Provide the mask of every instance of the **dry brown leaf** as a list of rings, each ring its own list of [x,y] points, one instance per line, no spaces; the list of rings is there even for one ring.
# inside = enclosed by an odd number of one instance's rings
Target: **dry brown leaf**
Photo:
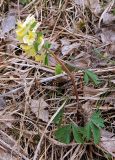
[[[19,159],[15,157],[11,154],[5,150],[3,150],[0,146],[0,160],[15,160]]]
[[[81,7],[88,6],[89,3],[88,0],[74,0],[75,4],[79,5]]]
[[[11,115],[10,114],[3,114],[3,112],[2,111],[0,112],[0,121],[3,122],[5,125],[2,126],[3,127],[5,128],[6,127],[12,128],[12,123],[15,121],[14,117]],[[6,126],[5,126],[6,125]],[[1,126],[0,127],[1,127]]]
[[[31,110],[36,116],[37,117],[45,122],[48,122],[49,120],[49,114],[48,110],[47,110],[49,105],[45,102],[43,98],[42,97],[37,100],[31,100],[30,110],[31,108]]]
[[[109,4],[107,6],[101,15],[99,20],[98,27],[100,28],[101,21],[103,20],[103,16],[104,18],[107,12],[108,13],[110,11],[114,4],[114,0],[111,1],[107,3]],[[108,22],[108,24],[109,24],[109,23]]]
[[[109,44],[107,48],[108,50],[111,54],[115,54],[115,32],[114,28],[108,27],[102,29],[101,38],[103,43],[105,44]]]
[[[92,114],[92,105],[90,101],[90,100],[86,102],[82,105],[82,108],[84,112],[86,119],[87,117],[86,121],[88,121]]]
[[[112,136],[114,135],[110,132],[102,130],[101,135],[101,141],[99,145],[102,147],[107,151],[114,157],[115,157],[115,136]]]
[[[0,36],[1,34],[1,38],[3,35],[3,38],[5,33],[9,33],[12,29],[15,29],[16,20],[15,15],[8,15],[4,20],[2,23],[2,30]]]
[[[95,97],[99,96],[104,93],[109,89],[104,87],[100,89],[94,89],[96,88],[84,86],[84,90],[83,88],[84,94],[86,96],[97,96]]]
[[[59,44],[56,42],[51,42],[51,48],[50,49],[54,51],[58,49],[59,48]]]
[[[114,15],[109,13],[105,13],[102,18],[103,24],[108,25],[106,24],[110,25],[112,24],[110,23],[115,21],[115,16]]]
[[[107,44],[110,43],[115,43],[115,31],[110,29],[108,26],[107,28],[103,28],[102,31],[101,38],[103,43]]]
[[[81,53],[77,55],[73,61],[71,63],[75,65],[76,67],[85,68],[89,66],[90,66],[91,62],[90,57],[90,55],[84,52],[81,52]]]
[[[101,6],[99,0],[88,0],[89,4],[87,7],[89,7],[91,9],[92,13],[96,14],[97,16],[101,11]]]
[[[73,50],[74,49],[78,49],[80,45],[81,44],[76,42],[71,44],[69,40],[67,39],[61,39],[62,49],[61,47],[61,52],[64,56],[70,54]]]
[[[80,7],[85,6],[89,8],[91,9],[89,10],[93,11],[91,12],[97,15],[98,14],[101,12],[101,6],[99,0],[74,0],[76,4],[82,6]]]

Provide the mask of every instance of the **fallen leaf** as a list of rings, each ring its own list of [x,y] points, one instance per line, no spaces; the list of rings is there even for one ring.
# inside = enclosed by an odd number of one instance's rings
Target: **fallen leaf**
[[[90,66],[91,62],[90,57],[90,55],[84,52],[82,52],[76,56],[74,60],[73,60],[70,62],[76,66],[76,67],[85,68],[89,66]]]
[[[43,98],[42,97],[37,100],[31,100],[30,110],[31,108],[31,110],[36,116],[37,117],[45,122],[48,122],[49,120],[49,116],[48,107],[49,105],[45,102]]]
[[[56,42],[51,42],[51,46],[50,49],[54,51],[58,49],[59,48],[59,44]]]
[[[89,7],[91,9],[92,13],[95,13],[93,14],[98,15],[101,11],[101,6],[99,0],[88,0],[89,4],[87,7]]]
[[[99,0],[74,0],[75,4],[80,5],[78,6],[85,7],[83,6],[90,8],[90,9],[92,12],[93,13],[97,15],[101,12],[101,6]]]
[[[107,92],[108,88],[104,87],[100,89],[96,89],[92,87],[90,87],[84,86],[84,90],[83,88],[84,94],[86,96],[91,96],[89,97],[93,96],[98,97],[102,94],[106,92]]]
[[[102,20],[103,24],[107,25],[107,24],[111,25],[111,23],[115,21],[115,16],[114,15],[107,12],[103,15]]]
[[[106,150],[108,152],[114,157],[115,157],[115,136],[112,136],[114,135],[110,132],[102,130],[101,133],[101,142],[99,143],[99,147],[100,146]]]
[[[114,5],[114,0],[113,0],[109,2],[107,6],[104,10],[100,17],[98,25],[99,29],[100,27],[101,22],[103,19],[107,19],[105,18],[104,18],[107,12],[108,13]]]
[[[102,28],[102,32],[101,36],[102,42],[106,44],[111,43],[115,43],[115,31],[110,29],[108,28],[110,27],[105,27],[107,28]]]
[[[14,157],[11,152],[10,154],[9,152],[5,150],[0,147],[0,160],[17,160],[18,158],[19,157]],[[1,159],[1,157],[2,157],[2,158]]]
[[[16,19],[14,15],[9,15],[3,20],[2,25],[2,29],[1,34],[3,37],[5,33],[9,33],[12,29],[15,29]]]
[[[64,46],[70,45],[70,40],[66,38],[63,38],[59,41],[61,41],[61,45]]]
[[[82,108],[84,112],[86,119],[87,122],[90,118],[92,114],[92,105],[90,100],[86,102],[82,105]]]
[[[88,5],[88,1],[86,0],[74,0],[75,4],[76,4],[82,7],[85,5],[86,7]]]
[[[80,45],[81,44],[76,42],[71,44],[69,40],[67,39],[61,39],[62,49],[61,47],[61,52],[63,55],[64,56],[71,53],[73,50],[74,49],[78,49]]]
[[[115,54],[115,30],[109,27],[104,27],[106,28],[102,28],[101,39],[103,43],[108,45],[107,48],[107,49],[111,54]]]

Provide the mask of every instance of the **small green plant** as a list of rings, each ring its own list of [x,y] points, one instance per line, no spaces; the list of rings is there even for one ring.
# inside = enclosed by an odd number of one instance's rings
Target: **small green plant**
[[[93,113],[89,121],[84,127],[76,126],[78,125],[71,123],[73,124],[62,125],[64,126],[59,126],[57,130],[55,132],[55,136],[57,140],[63,143],[66,143],[67,144],[71,142],[72,138],[74,139],[76,143],[78,143],[83,144],[83,143],[91,141],[92,139],[94,140],[94,144],[98,144],[100,140],[100,129],[104,127],[104,121],[101,117],[101,113],[98,111],[97,111]],[[58,121],[56,122],[60,121],[60,119],[59,114],[61,117],[62,120],[62,111],[61,114],[59,113],[55,119]]]
[[[84,73],[84,78],[83,76],[85,84],[87,85],[89,82],[90,81],[91,81],[95,84],[93,85],[96,85],[100,84],[100,81],[98,77],[93,71],[89,70],[85,70]]]
[[[79,107],[79,99],[78,94],[77,87],[75,83],[74,77],[70,71],[65,65],[62,60],[55,55],[55,53],[50,50],[51,44],[47,41],[44,40],[44,37],[42,33],[38,31],[38,27],[40,26],[40,23],[35,20],[34,16],[30,15],[29,15],[24,22],[20,21],[17,22],[17,26],[16,33],[18,41],[21,43],[20,46],[26,55],[33,58],[37,61],[46,65],[49,65],[49,56],[51,56],[55,59],[57,63],[55,67],[55,74],[61,74],[64,70],[69,76],[73,85],[77,103],[77,107]],[[84,143],[92,140],[93,138],[95,144],[98,144],[100,140],[100,128],[104,127],[104,121],[101,117],[101,115],[99,111],[94,113],[93,114],[88,123],[83,127],[77,126],[78,125],[72,123],[65,125],[62,126],[62,122],[64,110],[64,107],[57,115],[54,119],[54,122],[58,127],[55,133],[55,136],[58,141],[65,143],[70,143],[73,138],[77,143]],[[85,70],[84,73],[84,80],[85,84],[88,84],[91,80],[96,86],[100,83],[99,79],[95,73],[89,70]]]

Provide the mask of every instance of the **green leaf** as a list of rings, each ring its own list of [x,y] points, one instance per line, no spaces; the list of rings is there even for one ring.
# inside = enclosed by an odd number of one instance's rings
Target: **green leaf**
[[[101,114],[100,111],[96,111],[96,113],[95,111],[91,117],[91,120],[97,127],[102,128],[104,127],[104,120],[105,119],[101,118]]]
[[[97,85],[101,82],[100,81],[98,77],[93,71],[87,70],[86,69],[85,74],[87,74],[87,76],[88,76],[91,81],[92,79],[92,82],[96,85]]]
[[[67,125],[66,125],[57,129],[55,132],[55,136],[57,140],[63,143],[69,144],[71,139],[71,124]]]
[[[91,124],[92,123],[88,122],[85,127],[85,131],[84,134],[86,138],[87,142],[88,141],[90,140],[92,136],[91,128]]]
[[[100,131],[100,130],[95,124],[91,123],[92,133],[93,133],[94,143],[97,144],[100,142],[100,136],[101,138]]]
[[[62,73],[63,72],[62,68],[60,64],[57,64],[55,67],[55,74],[57,75]]]
[[[35,26],[36,26],[37,22],[35,22],[31,25],[31,29],[32,31]]]
[[[61,123],[64,111],[64,108],[62,108],[58,114],[56,116],[53,121],[54,121],[55,124],[59,125]]]
[[[38,39],[37,37],[37,42],[39,46],[43,40],[44,36],[43,36],[42,32],[38,32],[37,35]]]
[[[34,46],[35,51],[38,52],[38,43],[39,42],[35,41]]]
[[[47,40],[44,45],[45,50],[46,49],[50,49],[51,45]]]
[[[74,124],[72,124],[72,128],[74,139],[77,143],[84,143],[83,135],[80,130],[81,129]]]
[[[49,64],[49,58],[48,54],[45,55],[44,64],[47,65]]]
[[[38,32],[37,35],[37,39],[34,44],[34,48],[37,53],[39,51],[39,47],[42,42],[44,37],[43,36],[42,32]]]
[[[89,78],[86,72],[85,73],[83,78],[86,85],[89,83]]]
[[[20,0],[20,3],[24,5],[28,4],[31,0]]]
[[[115,17],[115,8],[112,9],[112,13]]]

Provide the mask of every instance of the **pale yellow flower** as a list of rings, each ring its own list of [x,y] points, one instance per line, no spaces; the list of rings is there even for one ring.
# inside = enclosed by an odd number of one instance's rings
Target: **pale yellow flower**
[[[36,53],[36,52],[33,46],[29,46],[24,44],[20,46],[25,52],[28,56],[30,56],[35,57]]]
[[[17,39],[21,42],[23,42],[23,37],[27,32],[26,26],[24,26],[22,22],[18,21],[17,23],[17,27],[16,31]]]
[[[43,38],[39,46],[38,45],[38,50],[39,52],[42,48],[44,44],[44,40]]]
[[[22,24],[25,26],[29,24],[31,25],[32,24],[37,21],[35,20],[34,15],[29,14],[24,23]]]
[[[45,58],[45,54],[44,53],[39,55],[37,55],[39,54],[35,55],[35,61],[42,62],[43,62]]]
[[[39,35],[38,38],[37,43],[38,41],[38,50],[39,52],[42,48],[44,44],[44,39],[43,35]]]
[[[25,22],[18,21],[17,24],[16,35],[17,33],[17,38],[20,42],[24,42],[24,38],[26,42],[26,39],[28,44],[29,43],[31,45],[33,40],[31,39],[31,41],[29,41],[28,40],[30,40],[30,36],[31,38],[34,37],[36,32],[36,31],[40,24],[41,23],[37,23],[34,17],[35,16],[30,15],[26,18]],[[25,37],[26,35],[26,33],[27,35],[29,31],[32,31],[33,33],[34,34],[30,33],[29,32],[29,36]],[[35,26],[33,28],[32,26],[35,22]]]
[[[31,31],[29,31],[28,34],[23,37],[23,41],[25,44],[32,45],[34,42],[36,37],[36,33]]]

